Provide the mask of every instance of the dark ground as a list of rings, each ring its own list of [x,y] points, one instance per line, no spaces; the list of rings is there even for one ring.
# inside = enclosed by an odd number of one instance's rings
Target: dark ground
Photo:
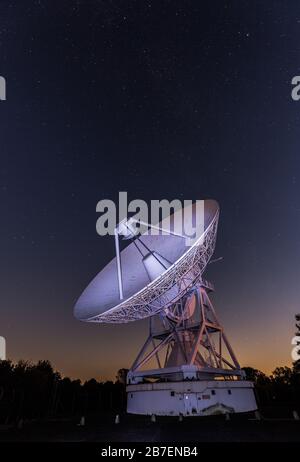
[[[180,423],[176,417],[158,417],[155,423],[150,422],[150,417],[123,415],[119,425],[114,424],[114,416],[106,415],[99,419],[99,415],[96,419],[87,419],[85,427],[79,427],[75,421],[30,422],[25,423],[22,429],[1,427],[0,432],[0,441],[71,442],[300,442],[300,421],[294,421],[290,419],[268,419],[260,421],[251,420],[251,416],[233,416],[230,421],[226,421],[224,416],[207,417],[203,418],[197,417],[186,418]]]

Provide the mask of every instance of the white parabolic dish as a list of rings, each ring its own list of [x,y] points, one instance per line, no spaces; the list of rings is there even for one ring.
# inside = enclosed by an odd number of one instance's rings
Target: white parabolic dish
[[[147,232],[138,237],[151,251],[159,254],[171,264],[168,268],[162,268],[161,274],[151,282],[140,253],[134,241],[120,253],[122,266],[123,288],[124,298],[120,301],[118,284],[117,263],[115,258],[91,281],[78,300],[74,308],[75,317],[82,321],[95,322],[121,323],[143,319],[158,313],[182,297],[193,285],[200,278],[214,251],[219,213],[219,207],[217,202],[213,200],[204,200],[204,231],[192,246],[186,246],[186,238],[170,234],[151,235]],[[195,218],[196,208],[194,204],[177,211],[169,217],[161,221],[158,226],[165,229],[175,230],[177,220],[190,220]],[[189,229],[185,225],[183,229]]]

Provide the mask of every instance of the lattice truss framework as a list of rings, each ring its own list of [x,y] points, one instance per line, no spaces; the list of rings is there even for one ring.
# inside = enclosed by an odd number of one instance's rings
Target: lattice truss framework
[[[232,372],[233,375],[239,374],[240,366],[232,348],[218,319],[211,301],[208,295],[207,290],[201,283],[190,292],[196,296],[196,311],[190,319],[185,319],[185,310],[181,309],[181,316],[169,320],[166,315],[163,318],[164,331],[160,332],[154,329],[151,322],[149,335],[139,354],[131,368],[131,373],[146,370],[154,359],[158,368],[166,371],[168,367],[174,367],[184,365],[194,365],[208,372],[220,372],[225,371]],[[173,309],[178,313],[178,307],[174,305]],[[174,359],[177,359],[177,363],[174,363]],[[175,350],[176,354],[171,357]],[[177,350],[181,350],[179,355]]]
[[[164,310],[178,300],[191,288],[199,281],[208,263],[214,252],[216,240],[219,212],[218,211],[202,237],[190,248],[177,264],[171,267],[157,279],[150,284],[138,293],[106,312],[88,319],[89,322],[118,323],[125,323],[142,319],[152,316]],[[166,293],[176,286],[178,290],[176,299],[171,300],[167,298]]]

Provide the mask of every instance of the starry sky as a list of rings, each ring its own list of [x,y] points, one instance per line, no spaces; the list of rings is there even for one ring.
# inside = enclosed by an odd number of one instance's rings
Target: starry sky
[[[22,358],[30,360],[49,359],[58,370],[70,377],[112,379],[120,367],[129,367],[144,339],[147,329],[146,321],[117,326],[82,323],[73,318],[73,305],[85,286],[114,255],[113,237],[98,237],[95,227],[97,202],[104,198],[117,200],[119,191],[127,191],[130,199],[190,199],[215,198],[221,207],[216,256],[224,259],[209,267],[205,277],[215,283],[214,303],[241,364],[258,368],[268,373],[276,367],[291,364],[291,339],[294,333],[294,316],[299,310],[300,204],[300,103],[291,100],[291,78],[300,74],[300,5],[298,0],[253,0],[211,1],[174,0],[138,1],[112,0],[0,0],[0,73],[7,81],[7,101],[0,101],[0,192],[1,222],[0,335],[6,336],[8,356],[15,361]]]

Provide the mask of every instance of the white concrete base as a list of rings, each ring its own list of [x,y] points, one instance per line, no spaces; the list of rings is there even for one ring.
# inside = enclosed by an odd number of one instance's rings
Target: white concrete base
[[[149,415],[198,416],[255,411],[257,406],[253,388],[253,383],[245,380],[218,380],[198,381],[167,382],[145,383],[127,385],[127,413]]]

